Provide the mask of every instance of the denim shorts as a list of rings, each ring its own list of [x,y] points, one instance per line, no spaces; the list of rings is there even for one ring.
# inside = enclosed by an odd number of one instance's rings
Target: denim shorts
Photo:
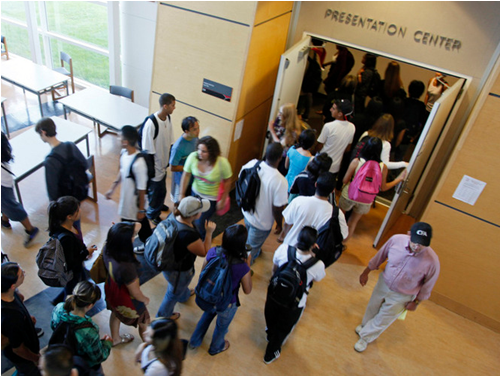
[[[1,186],[1,210],[2,214],[6,215],[10,220],[18,222],[25,220],[28,216],[28,215],[23,206],[17,201],[15,197],[13,188]]]

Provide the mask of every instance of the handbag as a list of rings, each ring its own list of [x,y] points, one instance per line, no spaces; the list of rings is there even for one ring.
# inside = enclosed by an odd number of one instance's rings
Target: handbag
[[[220,182],[218,194],[217,199],[218,203],[221,199],[225,191],[225,187],[224,181],[222,175],[221,163],[219,163],[220,171]],[[222,216],[228,212],[230,208],[230,198],[228,194],[223,207],[221,210],[216,211],[217,216]]]
[[[90,271],[90,276],[93,281],[97,284],[105,282],[107,278],[107,270],[106,270],[102,252],[101,252],[98,257],[94,262]]]

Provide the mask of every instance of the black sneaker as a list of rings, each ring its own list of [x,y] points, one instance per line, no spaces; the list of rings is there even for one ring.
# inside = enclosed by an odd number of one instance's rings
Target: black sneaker
[[[4,228],[11,229],[12,227],[8,219],[6,222],[5,220],[1,219],[1,226]]]
[[[269,364],[271,363],[280,357],[280,351],[278,350],[273,353],[274,354],[268,355],[266,353],[263,360],[265,364]]]
[[[34,227],[31,232],[29,232],[25,230],[27,234],[27,237],[24,243],[24,247],[28,247],[32,240],[35,238],[39,231],[39,228],[35,227]]]
[[[43,336],[44,334],[44,330],[41,328],[35,327],[35,329],[36,333],[39,338]]]
[[[161,208],[162,213],[163,212],[167,212],[169,211],[169,207],[167,205],[163,204]]]
[[[143,255],[145,250],[145,248],[144,244],[142,245],[141,245],[134,247],[133,252],[138,255]]]

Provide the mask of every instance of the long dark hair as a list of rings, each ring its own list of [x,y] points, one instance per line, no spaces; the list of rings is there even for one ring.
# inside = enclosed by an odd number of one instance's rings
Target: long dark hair
[[[80,206],[79,201],[75,198],[71,196],[63,196],[56,200],[49,203],[48,210],[48,218],[49,222],[48,227],[49,234],[54,234],[64,221],[66,220],[67,216],[75,214],[78,210]]]
[[[104,252],[118,262],[128,262],[139,263],[135,257],[133,251],[133,247],[132,238],[134,234],[134,224],[130,222],[121,222],[113,225],[109,230],[104,248]]]
[[[371,137],[365,144],[362,148],[360,152],[360,157],[368,161],[372,160],[379,163],[381,162],[382,142],[380,138],[376,137]]]
[[[153,331],[152,337],[151,336],[155,354],[160,362],[165,365],[169,372],[177,376],[181,375],[182,368],[183,350],[182,344],[178,336],[178,327],[175,321],[165,318],[159,318],[151,322],[150,326]]]
[[[223,235],[221,248],[223,249],[223,253],[230,259],[239,260],[246,260],[247,256],[246,247],[246,242],[248,234],[247,230],[244,225],[238,224],[234,224],[226,229]]]
[[[300,147],[304,149],[305,150],[309,150],[314,144],[316,140],[316,131],[312,129],[307,129],[302,131],[295,146],[296,149]]]
[[[2,163],[7,162],[13,161],[12,148],[8,139],[6,135],[2,131],[1,136],[1,161]]]

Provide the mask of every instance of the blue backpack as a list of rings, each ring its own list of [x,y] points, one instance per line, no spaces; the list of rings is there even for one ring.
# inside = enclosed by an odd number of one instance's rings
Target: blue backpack
[[[221,247],[217,247],[217,253],[216,257],[212,258],[202,271],[200,275],[198,283],[195,289],[197,305],[204,311],[209,311],[214,309],[217,311],[224,311],[230,303],[233,295],[231,265],[229,261],[223,256]]]

